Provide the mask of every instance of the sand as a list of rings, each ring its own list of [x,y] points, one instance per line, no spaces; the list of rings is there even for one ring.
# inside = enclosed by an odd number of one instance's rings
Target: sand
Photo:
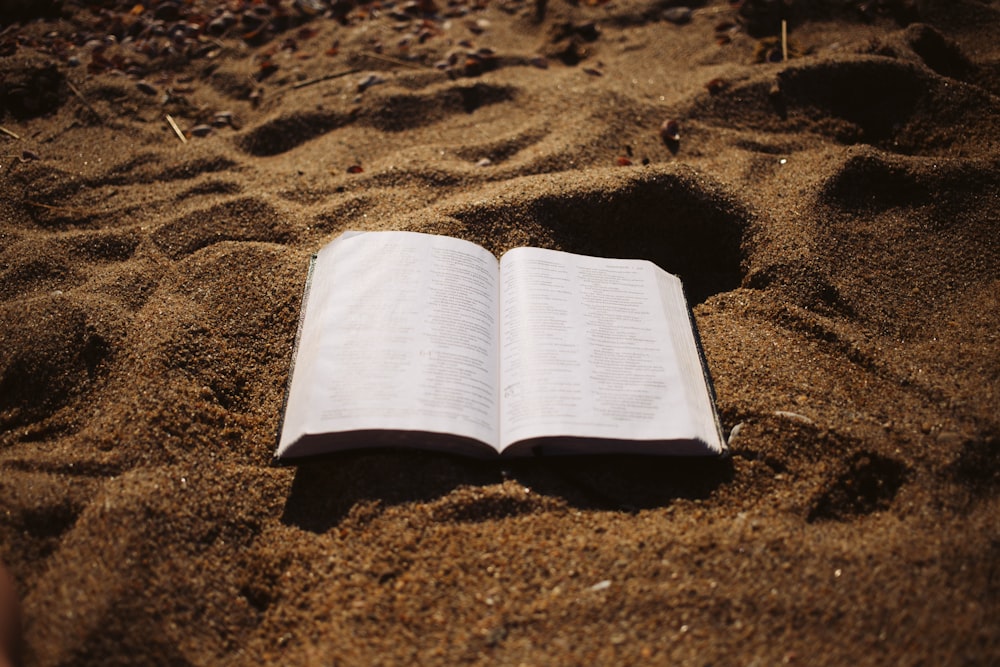
[[[1000,41],[1000,4],[989,0],[694,3],[688,21],[673,1],[473,2],[355,5],[343,1],[316,18],[284,1],[263,30],[215,24],[221,3],[105,3],[101,11],[66,2],[45,17],[23,17],[0,32],[0,551],[23,602],[27,665],[722,664],[980,665],[1000,663]],[[525,243],[591,254],[648,258],[681,275],[688,288],[732,455],[724,460],[589,458],[496,463],[420,453],[356,453],[292,468],[271,463],[308,256],[347,229],[427,231],[469,238],[497,252]],[[777,37],[782,16],[788,20],[788,61]],[[666,120],[676,120],[679,140],[660,137]],[[235,16],[267,10],[234,0]]]

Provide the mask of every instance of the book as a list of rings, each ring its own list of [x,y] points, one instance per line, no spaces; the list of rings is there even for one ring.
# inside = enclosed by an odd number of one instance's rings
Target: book
[[[726,453],[710,383],[680,280],[646,260],[601,258],[531,247],[511,249],[498,260],[485,248],[463,239],[413,232],[346,232],[319,251],[310,264],[275,457],[280,463],[343,450],[390,447],[417,448],[477,456],[560,454],[722,455]]]

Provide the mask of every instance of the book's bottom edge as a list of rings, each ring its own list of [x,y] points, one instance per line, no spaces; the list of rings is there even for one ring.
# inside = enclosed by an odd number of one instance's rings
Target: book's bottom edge
[[[600,456],[631,455],[665,457],[725,457],[728,453],[725,448],[717,449],[698,439],[648,440],[629,440],[551,436],[530,439],[513,443],[501,452],[481,441],[459,435],[420,431],[378,430],[360,430],[351,432],[329,433],[303,436],[274,458],[275,464],[286,465],[340,453],[385,450],[402,450],[434,452],[482,459],[523,458],[542,456]]]
[[[302,436],[273,458],[277,464],[293,464],[325,455],[372,450],[403,450],[426,451],[488,459],[498,457],[497,450],[484,442],[463,436],[423,431],[391,430],[358,430],[343,432],[308,435]]]
[[[665,457],[720,457],[727,454],[726,449],[716,449],[700,439],[690,438],[681,438],[665,440],[642,440],[548,436],[524,440],[513,443],[503,450],[502,456],[509,457],[549,456],[631,455]]]

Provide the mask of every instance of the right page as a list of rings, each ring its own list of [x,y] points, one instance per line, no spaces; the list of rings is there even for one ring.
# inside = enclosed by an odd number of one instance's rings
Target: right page
[[[687,455],[723,453],[724,448],[680,281],[648,261],[598,258],[536,248],[520,248],[507,252],[501,260],[501,331],[500,336],[501,446],[522,445],[540,446],[543,452],[616,452]]]

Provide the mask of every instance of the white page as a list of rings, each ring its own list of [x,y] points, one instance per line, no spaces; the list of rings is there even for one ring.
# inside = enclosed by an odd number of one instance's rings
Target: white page
[[[289,392],[278,457],[301,435],[370,430],[402,430],[446,433],[477,439],[496,448],[498,437],[497,367],[498,267],[496,258],[486,250],[465,240],[408,232],[371,232],[340,237],[318,254]]]
[[[648,261],[595,258],[536,248],[518,248],[507,253],[501,260],[501,443],[503,447],[521,440],[543,437],[570,437],[645,440],[695,439],[703,436],[691,408],[659,285],[660,280],[680,282]]]

